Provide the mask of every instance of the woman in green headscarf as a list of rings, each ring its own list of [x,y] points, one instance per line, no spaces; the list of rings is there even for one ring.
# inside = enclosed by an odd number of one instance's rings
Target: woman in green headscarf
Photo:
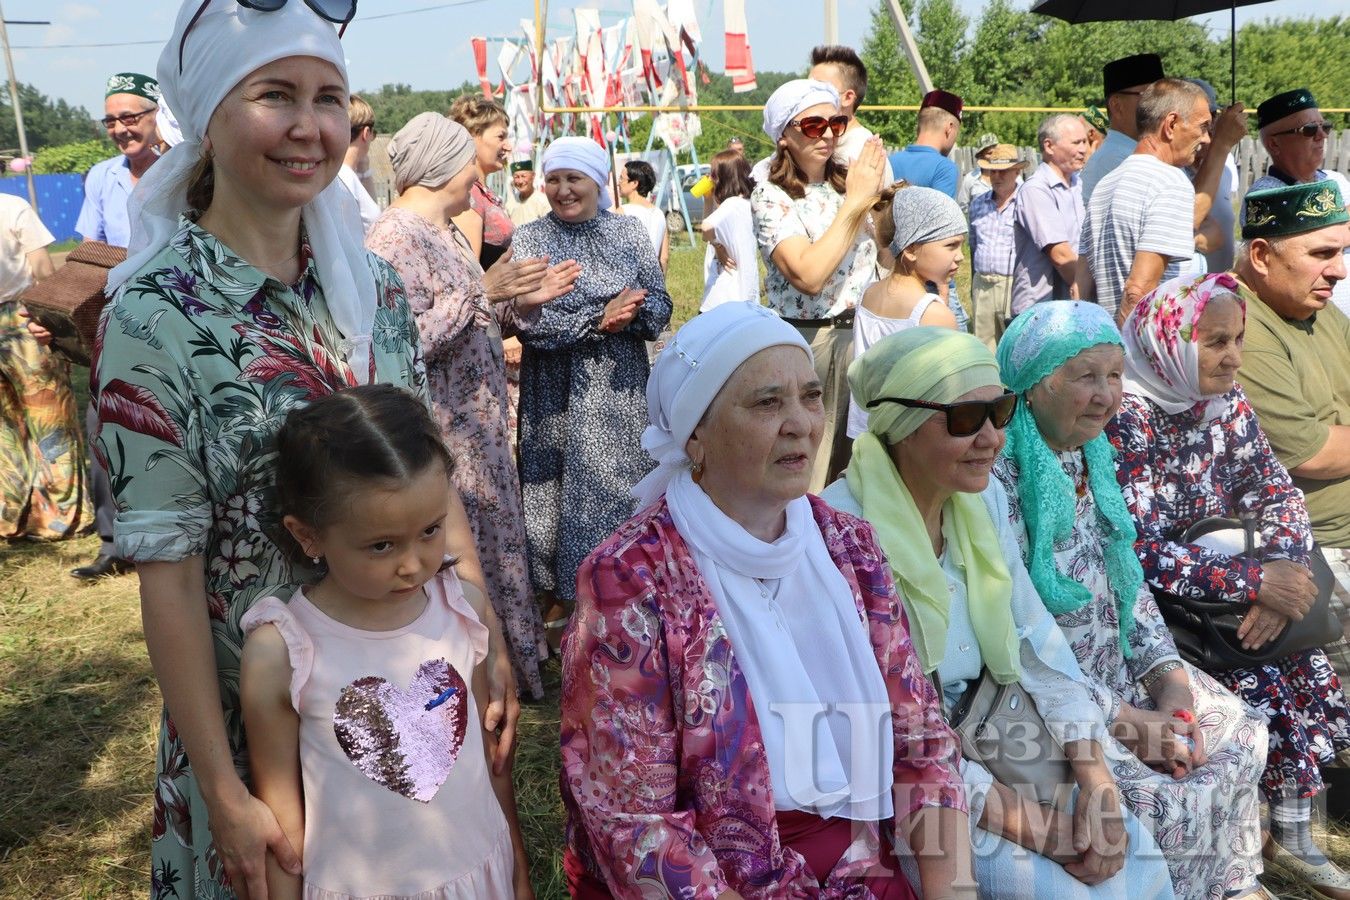
[[[938,679],[951,704],[988,669],[998,683],[1019,682],[1032,699],[1054,738],[1070,754],[1079,799],[1070,813],[1041,807],[992,777],[978,762],[962,761],[976,852],[975,873],[982,895],[1009,898],[1171,897],[1171,883],[1158,846],[1123,804],[1103,749],[1107,736],[1102,711],[1085,686],[1076,660],[1025,571],[1003,488],[989,478],[1017,399],[1003,387],[993,354],[974,336],[944,328],[918,327],[884,338],[852,363],[847,376],[854,400],[869,412],[868,431],[856,438],[846,475],[821,495],[834,507],[871,522],[890,564],[923,668]]]
[[[1115,452],[1103,431],[1120,406],[1125,360],[1121,337],[1109,313],[1095,303],[1054,301],[1038,304],[1015,319],[997,347],[1003,383],[1018,394],[1019,405],[1008,428],[1004,454],[993,470],[1010,502],[1011,520],[1023,541],[1026,566],[1039,595],[1068,642],[1110,727],[1112,769],[1128,804],[1142,817],[1166,854],[1178,898],[1260,897],[1256,783],[1263,768],[1266,726],[1217,681],[1181,662],[1169,631],[1148,589],[1135,551],[1136,527],[1117,484]]]

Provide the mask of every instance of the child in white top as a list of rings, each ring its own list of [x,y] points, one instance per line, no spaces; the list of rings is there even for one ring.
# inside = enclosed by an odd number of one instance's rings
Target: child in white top
[[[267,597],[246,614],[240,690],[255,794],[270,807],[294,848],[303,847],[304,878],[287,874],[268,856],[268,897],[341,900],[371,897],[434,900],[533,900],[509,773],[493,776],[489,761],[495,738],[482,729],[477,706],[486,702],[487,631],[471,607],[449,557],[446,521],[458,509],[449,478],[453,463],[425,406],[412,393],[386,384],[341,391],[291,413],[278,435],[278,496],[282,522],[300,553],[321,569],[319,580],[287,597]]]
[[[854,359],[882,338],[917,325],[958,328],[954,314],[929,286],[948,284],[960,267],[967,230],[966,221],[955,201],[942,192],[901,182],[891,201],[888,216],[879,205],[873,219],[879,245],[888,245],[895,264],[890,274],[865,290],[854,323]],[[867,429],[868,413],[850,398],[847,437],[855,438]]]
[[[736,301],[760,303],[759,255],[749,198],[754,186],[749,165],[741,152],[727,150],[717,153],[711,161],[712,198],[705,198],[705,211],[710,204],[716,207],[706,214],[701,227],[708,249],[705,264],[705,287],[699,311],[704,313],[722,303]]]

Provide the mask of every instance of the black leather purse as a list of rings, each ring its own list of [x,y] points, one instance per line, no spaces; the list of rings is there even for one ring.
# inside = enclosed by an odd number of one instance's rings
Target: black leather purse
[[[1277,661],[1294,653],[1331,644],[1344,636],[1342,624],[1329,605],[1334,576],[1319,547],[1314,544],[1309,560],[1310,570],[1318,591],[1316,600],[1301,621],[1291,621],[1279,635],[1261,648],[1246,651],[1237,636],[1245,612],[1239,604],[1182,597],[1155,589],[1154,596],[1173,635],[1179,653],[1184,660],[1204,671],[1221,671],[1258,666]],[[1256,526],[1255,519],[1237,520],[1212,516],[1197,523],[1182,536],[1182,543],[1195,543],[1204,536],[1219,531],[1239,529],[1243,532],[1244,555],[1254,556]]]

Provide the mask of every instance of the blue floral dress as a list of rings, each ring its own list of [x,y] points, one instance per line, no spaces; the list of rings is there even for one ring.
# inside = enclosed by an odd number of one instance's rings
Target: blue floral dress
[[[239,700],[239,661],[243,643],[241,620],[255,601],[303,578],[275,542],[280,526],[275,512],[272,439],[290,410],[357,382],[343,356],[343,341],[330,318],[311,254],[302,246],[303,273],[292,286],[267,276],[185,218],[168,246],[129,281],[104,311],[99,334],[94,382],[101,426],[96,446],[110,473],[118,510],[114,534],[118,555],[137,562],[173,562],[202,557],[225,724],[236,770],[247,779],[248,765]],[[235,898],[211,841],[205,805],[175,725],[165,713],[161,728],[154,795],[151,898]],[[367,257],[380,298],[373,336],[371,380],[408,386],[425,399],[425,376],[415,324],[396,273],[373,253]]]
[[[1126,502],[1139,525],[1140,538],[1136,544],[1148,585],[1176,595],[1222,599],[1244,608],[1256,600],[1261,586],[1262,560],[1284,559],[1307,565],[1311,529],[1305,499],[1273,452],[1240,385],[1215,402],[1222,408],[1203,415],[1192,409],[1169,415],[1147,398],[1127,393],[1107,433],[1122,454],[1116,468]],[[1271,743],[1260,787],[1267,800],[1314,797],[1323,790],[1320,766],[1330,764],[1339,752],[1350,747],[1350,717],[1339,679],[1322,648],[1313,648],[1264,666],[1211,673],[1266,719]],[[1260,559],[1227,556],[1179,542],[1183,534],[1196,523],[1211,516],[1235,516],[1239,508],[1257,514],[1262,538]]]

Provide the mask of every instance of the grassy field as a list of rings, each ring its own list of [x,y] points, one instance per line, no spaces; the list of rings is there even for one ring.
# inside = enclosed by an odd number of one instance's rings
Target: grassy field
[[[84,586],[68,576],[66,570],[94,556],[98,540],[89,537],[62,544],[12,543],[0,549],[0,900],[64,900],[78,898],[143,898],[147,894],[154,752],[160,701],[143,645],[135,575]],[[550,693],[543,702],[524,707],[516,768],[518,801],[532,858],[532,876],[540,900],[565,897],[561,875],[562,817],[558,791],[558,669],[551,661],[545,674]],[[694,314],[702,290],[701,251],[685,247],[673,253],[669,280],[679,322]],[[1335,856],[1344,863],[1350,860],[1350,843],[1339,830],[1331,840]],[[1270,886],[1288,897],[1313,897],[1272,882]]]

